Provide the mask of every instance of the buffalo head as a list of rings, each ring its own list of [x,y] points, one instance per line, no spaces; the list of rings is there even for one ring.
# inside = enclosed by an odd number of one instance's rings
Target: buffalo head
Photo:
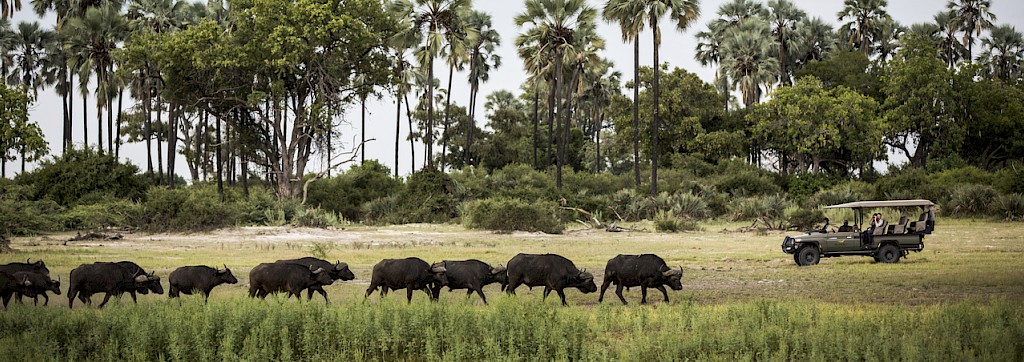
[[[581,271],[574,277],[571,285],[570,286],[578,288],[581,292],[586,293],[592,293],[597,291],[598,289],[595,283],[593,274],[588,272],[587,273],[585,269]]]
[[[216,275],[219,279],[225,283],[230,284],[235,284],[238,282],[236,278],[231,271],[225,264],[224,269],[216,271]]]
[[[672,269],[662,272],[662,275],[668,279],[667,283],[670,288],[674,290],[682,290],[681,278],[683,273],[681,265],[678,269]]]
[[[448,280],[446,274],[446,269],[443,262],[432,264],[430,271],[433,275],[433,282],[438,285],[443,286],[448,284]]]
[[[318,283],[322,285],[331,285],[335,281],[331,277],[329,271],[326,270],[320,267],[310,266],[309,270],[312,275],[313,279]]]
[[[494,281],[498,282],[501,286],[501,290],[504,291],[507,286],[508,282],[508,277],[507,268],[504,266],[499,264],[497,267],[494,267],[490,270],[490,274]]]
[[[355,279],[354,273],[350,269],[347,263],[343,263],[339,261],[336,261],[336,264],[331,272],[332,278],[341,280],[346,281]]]

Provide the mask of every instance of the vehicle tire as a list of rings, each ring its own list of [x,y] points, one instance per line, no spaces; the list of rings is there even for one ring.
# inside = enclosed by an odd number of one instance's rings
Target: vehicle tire
[[[887,244],[880,248],[876,257],[877,260],[882,263],[898,263],[902,255],[901,250],[895,246],[891,244]]]
[[[799,266],[803,266],[816,265],[820,260],[820,250],[816,246],[812,245],[807,245],[802,247],[797,251],[796,256],[796,261]]]

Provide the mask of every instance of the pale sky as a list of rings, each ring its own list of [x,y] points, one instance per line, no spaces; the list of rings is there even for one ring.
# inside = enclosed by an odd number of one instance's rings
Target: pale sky
[[[520,32],[513,22],[514,16],[526,9],[522,1],[475,0],[473,4],[474,8],[492,15],[494,27],[501,34],[502,43],[497,53],[502,57],[502,67],[492,72],[490,81],[481,85],[477,123],[482,127],[487,123],[483,106],[485,96],[497,90],[509,90],[517,94],[526,77],[514,45],[514,39]],[[701,18],[684,32],[663,28],[663,43],[660,54],[661,61],[694,72],[706,81],[713,81],[714,69],[702,66],[694,58],[695,34],[705,29],[708,21],[716,16],[717,8],[727,0],[701,1]],[[368,101],[367,138],[377,139],[366,146],[367,159],[378,159],[390,168],[394,166],[395,99],[386,94],[382,99]],[[52,155],[60,152],[62,132],[61,100],[51,89],[40,93],[38,100],[31,110],[31,120],[40,124],[50,145]],[[903,25],[931,21],[933,16],[945,7],[946,0],[890,0],[887,10],[891,16]],[[627,79],[632,73],[632,45],[623,43],[617,26],[602,22],[597,29],[606,41],[605,57],[614,61],[616,67]],[[993,0],[992,10],[997,18],[996,24],[1011,24],[1019,31],[1024,31],[1024,0]],[[795,4],[810,16],[819,17],[838,28],[836,13],[842,9],[843,0],[794,0]],[[350,125],[343,125],[336,141],[348,146],[359,137],[359,106],[353,105],[347,115]],[[146,161],[145,144],[127,144],[122,146],[121,156],[144,169]],[[454,79],[453,102],[464,106],[468,104],[468,82],[465,74],[457,72]],[[404,140],[408,124],[403,114],[399,172],[404,175],[410,172],[408,141]],[[650,31],[641,35],[641,65],[651,66],[652,60]],[[17,12],[11,22],[14,26],[21,21],[39,20],[31,10],[30,0],[23,0],[23,11]],[[81,97],[75,99],[75,115],[73,139],[81,143]],[[90,138],[95,144],[95,115],[94,100],[89,100]],[[187,179],[189,174],[183,157],[178,157],[176,172]],[[447,67],[438,65],[435,72],[438,79],[447,80]],[[417,167],[422,167],[422,143],[417,148]],[[51,28],[55,18],[51,14],[40,22]],[[590,4],[600,11],[605,1],[589,0]],[[9,178],[20,162],[9,163]],[[980,44],[975,43],[975,52],[979,52]],[[319,166],[312,161],[314,170]]]

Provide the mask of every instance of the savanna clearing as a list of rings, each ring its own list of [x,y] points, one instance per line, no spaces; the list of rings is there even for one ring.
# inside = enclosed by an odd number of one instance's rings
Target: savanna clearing
[[[119,241],[67,242],[68,234],[13,239],[16,253],[0,255],[0,263],[44,259],[53,277],[67,281],[69,270],[85,262],[131,260],[164,277],[177,267],[188,265],[229,266],[240,283],[216,288],[208,305],[198,296],[185,296],[183,305],[162,295],[140,296],[137,307],[126,297],[102,310],[76,306],[68,312],[66,295],[52,296],[49,308],[15,305],[0,315],[0,346],[15,356],[39,355],[54,359],[81,359],[106,356],[133,359],[385,359],[441,360],[488,359],[723,359],[959,359],[1020,360],[1024,353],[1024,224],[965,220],[941,220],[935,233],[925,238],[926,248],[895,265],[877,264],[867,257],[824,258],[818,266],[798,267],[778,248],[785,233],[735,232],[746,223],[705,223],[701,232],[670,234],[643,232],[611,233],[599,230],[570,230],[561,236],[532,233],[493,234],[450,225],[352,226],[339,230],[253,227],[194,234],[129,234]],[[503,296],[496,284],[484,288],[492,305],[486,306],[475,296],[467,299],[463,291],[443,292],[439,303],[430,303],[425,293],[416,293],[411,306],[404,303],[404,293],[393,293],[382,302],[377,294],[363,301],[372,266],[381,259],[416,256],[428,261],[478,259],[496,266],[519,253],[560,253],[594,274],[600,286],[606,261],[618,254],[654,253],[684,270],[682,291],[670,293],[671,302],[665,306],[658,291],[650,292],[651,306],[641,306],[639,287],[625,293],[630,305],[622,307],[610,288],[602,306],[595,295],[566,290],[570,307],[559,307],[557,297],[542,301],[540,289],[519,288],[517,297]],[[348,262],[357,279],[328,286],[330,307],[318,296],[311,302],[284,301],[284,296],[256,302],[246,297],[249,270],[259,263],[310,255],[315,250],[326,251],[327,259]]]

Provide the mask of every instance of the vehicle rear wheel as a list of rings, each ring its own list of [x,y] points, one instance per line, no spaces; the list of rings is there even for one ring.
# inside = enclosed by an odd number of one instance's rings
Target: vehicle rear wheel
[[[816,265],[820,260],[820,250],[816,246],[812,245],[805,245],[798,250],[796,254],[796,261],[799,266],[803,266]]]
[[[891,244],[887,244],[880,248],[876,257],[877,260],[882,263],[897,263],[901,257],[902,253],[899,248]]]

